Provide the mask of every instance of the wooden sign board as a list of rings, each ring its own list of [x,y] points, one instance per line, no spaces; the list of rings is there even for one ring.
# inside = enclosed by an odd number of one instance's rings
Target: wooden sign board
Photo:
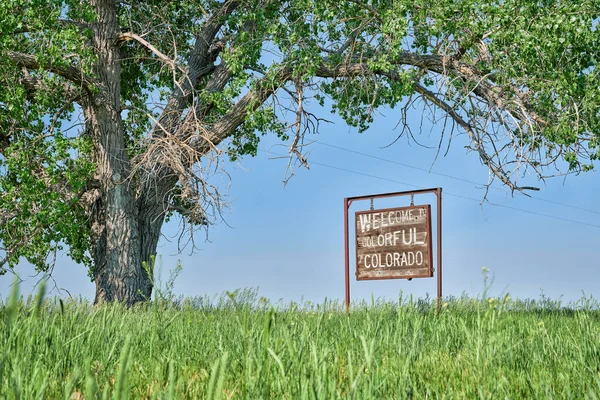
[[[430,205],[418,205],[406,207],[356,212],[355,216],[356,228],[356,278],[360,280],[432,277],[431,211]]]

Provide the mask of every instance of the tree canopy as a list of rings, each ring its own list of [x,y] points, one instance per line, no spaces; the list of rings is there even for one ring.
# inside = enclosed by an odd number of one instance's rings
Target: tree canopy
[[[98,0],[3,0],[0,5],[0,242],[4,252],[0,270],[25,258],[42,271],[51,265],[52,255],[66,245],[72,259],[87,264],[98,288],[119,280],[120,295],[106,295],[113,289],[97,292],[97,299],[137,301],[152,288],[149,282],[131,292],[124,276],[142,275],[141,264],[151,262],[164,219],[178,213],[191,226],[205,226],[213,221],[223,201],[207,177],[220,158],[256,155],[261,135],[272,133],[288,144],[291,157],[308,164],[302,145],[304,135],[317,130],[319,120],[327,116],[311,113],[311,104],[324,104],[361,132],[367,130],[378,109],[393,108],[406,136],[412,134],[406,115],[423,112],[437,120],[448,144],[453,135],[465,134],[473,151],[494,177],[513,190],[535,189],[518,182],[524,173],[543,177],[591,169],[600,152],[600,54],[600,1],[438,0],[223,0],[140,1]]]

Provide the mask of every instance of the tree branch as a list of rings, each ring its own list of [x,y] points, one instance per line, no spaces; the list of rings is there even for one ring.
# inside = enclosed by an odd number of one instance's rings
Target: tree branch
[[[404,52],[395,59],[390,61],[397,66],[412,66],[444,76],[455,74],[475,84],[473,91],[480,97],[501,109],[512,109],[507,100],[503,98],[501,89],[488,80],[488,76],[479,71],[471,65],[456,60],[450,57],[441,55],[422,55],[409,52]],[[375,74],[386,74],[390,71],[371,69],[364,59],[357,59],[353,62],[331,66],[324,63],[317,69],[316,75],[323,78],[354,77]],[[515,114],[519,120],[528,123],[530,119],[541,125],[548,125],[547,121],[536,113],[526,101],[522,91],[512,85],[511,89],[516,95],[511,99],[517,107],[521,107],[528,112],[526,116],[522,111]]]
[[[219,53],[224,47],[223,45],[213,46],[214,41],[225,20],[226,16],[230,14],[240,5],[240,1],[228,0],[211,16],[209,17],[202,30],[196,35],[193,52],[189,55],[188,67],[184,74],[176,83],[176,87],[168,100],[167,104],[158,120],[161,124],[155,124],[152,132],[151,137],[156,138],[164,137],[168,133],[174,133],[184,111],[190,104],[193,91],[200,80],[209,73],[214,70],[214,63]]]
[[[36,92],[40,91],[44,91],[49,89],[43,82],[41,79],[27,75],[20,80],[27,92],[29,97],[32,98]],[[65,83],[62,85],[63,89],[63,93],[66,98],[74,98],[78,97],[81,93],[81,91],[69,83]]]
[[[268,74],[259,80],[253,89],[247,92],[231,109],[228,113],[223,116],[210,128],[204,134],[197,138],[192,143],[192,147],[201,155],[208,153],[215,146],[234,133],[237,128],[244,122],[248,113],[256,110],[284,83],[291,79],[292,69],[285,67],[275,73],[275,76]]]
[[[417,82],[414,85],[416,91],[432,103],[441,109],[453,119],[460,127],[464,129],[475,146],[475,151],[477,151],[482,161],[492,172],[492,173],[512,190],[522,191],[525,190],[539,190],[539,188],[531,187],[520,187],[514,184],[510,179],[507,173],[498,165],[492,159],[485,150],[484,146],[479,137],[471,125],[467,122],[448,104],[442,100],[433,93]]]
[[[161,52],[154,46],[140,36],[132,32],[121,33],[116,42],[118,44],[126,41],[133,40],[137,41],[157,56],[159,59],[170,67],[173,72],[176,68],[176,63],[170,58]]]
[[[73,65],[65,66],[47,65],[43,66],[37,61],[34,55],[18,52],[9,51],[7,54],[10,60],[16,65],[32,70],[43,69],[63,77],[76,85],[88,91],[90,91],[92,87],[98,87],[99,83],[95,80],[85,74],[79,69]]]

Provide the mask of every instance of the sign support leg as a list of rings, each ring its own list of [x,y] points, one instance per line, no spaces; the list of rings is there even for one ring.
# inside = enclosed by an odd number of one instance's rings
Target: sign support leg
[[[349,244],[348,221],[348,214],[349,202],[346,197],[344,200],[344,236],[345,258],[345,295],[346,311],[349,316],[350,298],[350,287],[349,264]]]
[[[443,300],[442,295],[442,188],[437,188],[436,196],[437,198],[437,259],[437,284],[438,306],[438,315],[440,314]]]

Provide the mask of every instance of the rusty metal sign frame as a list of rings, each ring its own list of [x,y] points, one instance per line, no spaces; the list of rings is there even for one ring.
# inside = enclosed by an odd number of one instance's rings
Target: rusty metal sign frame
[[[349,312],[350,304],[350,271],[349,248],[349,239],[348,212],[351,205],[354,201],[365,200],[371,200],[379,198],[406,196],[411,196],[411,200],[416,195],[432,193],[436,195],[437,201],[437,260],[434,272],[437,278],[437,286],[438,312],[440,312],[442,303],[442,188],[433,188],[429,189],[420,189],[409,191],[396,192],[350,197],[344,199],[344,237],[345,259],[345,299],[347,312]]]

